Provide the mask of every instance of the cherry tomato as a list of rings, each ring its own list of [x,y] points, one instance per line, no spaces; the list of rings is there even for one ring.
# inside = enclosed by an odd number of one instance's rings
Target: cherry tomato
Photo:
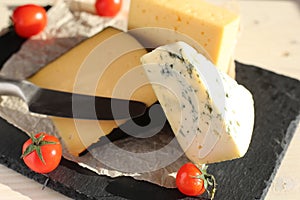
[[[31,4],[25,4],[27,5],[20,6],[15,9],[12,16],[12,20],[14,27],[15,30],[18,35],[25,38],[28,38],[39,33],[44,30],[44,29],[47,24],[47,17],[46,10],[42,7],[37,5]]]
[[[52,171],[59,165],[62,155],[62,148],[59,140],[54,136],[49,135],[45,133],[40,133],[29,139],[23,144],[22,153],[22,157],[26,165],[32,170],[38,173],[48,173]]]
[[[176,184],[179,191],[186,195],[191,196],[198,196],[204,193],[206,189],[205,188],[203,179],[197,178],[203,173],[192,163],[187,163],[183,165],[179,170],[176,177]]]
[[[96,0],[95,5],[96,11],[98,15],[105,17],[113,17],[121,10],[122,4],[122,0]]]
[[[178,170],[176,178],[176,184],[179,191],[186,195],[191,196],[198,196],[202,194],[206,191],[207,192],[210,199],[214,199],[215,194],[216,190],[216,181],[213,175],[207,173],[207,166],[203,165],[202,164],[201,168],[192,163],[186,163]]]

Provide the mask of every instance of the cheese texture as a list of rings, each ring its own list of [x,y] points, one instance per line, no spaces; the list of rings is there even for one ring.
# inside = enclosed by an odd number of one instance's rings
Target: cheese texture
[[[41,87],[63,91],[92,95],[108,97],[114,97],[127,99],[131,99],[143,102],[149,106],[157,100],[155,95],[141,66],[140,57],[147,52],[134,38],[127,34],[112,28],[108,28],[93,37],[86,40],[46,66],[28,80]],[[94,142],[97,142],[100,137],[110,133],[115,128],[120,124],[124,123],[125,120],[114,121],[114,120],[101,121],[93,120],[80,120],[64,118],[50,117],[71,154],[77,155],[83,151]]]
[[[175,31],[191,38],[187,40],[178,39],[178,35],[172,38],[172,34],[166,34],[166,40],[162,43],[160,30],[159,32],[145,29],[146,32],[151,32],[147,38],[147,34],[137,34],[137,37],[144,46],[143,41],[149,42],[150,41],[154,43],[154,44],[165,45],[171,42],[184,41],[191,45],[195,46],[190,43],[191,39],[200,44],[207,52],[211,60],[218,68],[224,72],[229,73],[232,62],[232,56],[234,47],[236,43],[240,20],[237,14],[221,7],[202,0],[131,0],[128,25],[130,30],[131,29],[150,27],[157,27],[164,28]]]
[[[254,124],[254,104],[252,96],[248,90],[224,73],[216,69],[212,63],[190,46],[183,42],[178,42],[172,44],[160,47],[145,55],[141,58],[144,69],[149,79],[174,133],[178,141],[188,158],[192,161],[200,164],[217,162],[237,158],[243,156],[246,152],[250,143]]]

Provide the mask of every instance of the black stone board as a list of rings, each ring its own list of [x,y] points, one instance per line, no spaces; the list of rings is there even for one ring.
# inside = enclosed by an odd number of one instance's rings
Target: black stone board
[[[237,81],[245,86],[252,92],[255,103],[255,125],[252,139],[249,150],[243,158],[210,165],[209,172],[215,175],[218,183],[218,188],[215,200],[252,200],[264,198],[292,138],[299,120],[300,108],[300,81],[287,77],[256,67],[236,62],[236,67]],[[181,194],[175,189],[166,189],[150,183],[142,181],[137,181],[128,177],[111,178],[104,176],[99,176],[83,168],[72,162],[63,159],[60,165],[57,169],[46,176],[32,172],[24,165],[20,157],[22,143],[28,138],[26,134],[9,124],[4,120],[0,118],[0,162],[20,173],[43,184],[49,178],[47,186],[74,199],[159,199],[191,199]],[[0,40],[0,47],[3,48],[3,44],[8,45],[2,37]],[[206,199],[204,196],[197,199]],[[15,41],[10,39],[9,43]]]

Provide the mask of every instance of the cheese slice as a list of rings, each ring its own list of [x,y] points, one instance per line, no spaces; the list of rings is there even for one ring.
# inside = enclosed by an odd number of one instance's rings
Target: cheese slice
[[[221,70],[227,73],[231,72],[232,58],[234,48],[236,43],[240,20],[239,16],[235,13],[230,11],[229,10],[202,0],[131,0],[128,25],[129,29],[143,28],[145,32],[149,32],[149,34],[144,33],[135,35],[141,43],[145,46],[144,42],[148,45],[150,41],[155,45],[165,45],[171,42],[184,41],[196,48],[193,43],[195,42],[204,48],[212,62]],[[174,31],[183,35],[189,39],[178,39],[178,35],[169,32]],[[148,29],[144,27],[165,28],[170,31]],[[160,37],[165,36],[165,41]],[[194,42],[190,44],[191,38]]]
[[[187,156],[192,161],[200,164],[217,162],[242,157],[246,152],[250,143],[254,122],[254,104],[252,96],[248,90],[224,73],[216,69],[212,63],[190,46],[183,42],[177,42],[172,44],[160,47],[150,53],[146,54],[141,58],[144,69],[149,79],[174,133],[179,143]]]
[[[93,37],[86,40],[46,66],[28,80],[41,87],[63,91],[92,95],[108,97],[114,97],[127,99],[131,99],[143,102],[149,106],[157,101],[156,97],[141,66],[140,57],[148,52],[131,36],[113,28],[108,28]],[[83,151],[94,142],[97,142],[100,137],[110,133],[115,128],[126,121],[124,120],[113,121],[115,120],[100,121],[94,120],[80,120],[54,117],[50,117],[71,154],[77,155]]]

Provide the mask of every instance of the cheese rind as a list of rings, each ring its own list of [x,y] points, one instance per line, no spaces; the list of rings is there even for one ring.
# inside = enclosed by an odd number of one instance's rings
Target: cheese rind
[[[208,2],[199,0],[131,0],[128,25],[129,29],[153,27],[165,28],[185,35],[192,38],[206,50],[211,60],[218,68],[227,73],[229,72],[233,51],[236,43],[240,20],[237,14],[219,6],[214,5]],[[142,41],[146,40],[147,42],[151,41],[155,44],[160,42],[160,45],[165,45],[171,42],[183,41],[188,42],[191,40],[184,40],[173,37],[166,38],[165,43],[161,43],[162,39],[157,39],[153,35],[145,38],[145,34],[140,35],[136,35],[138,39]]]
[[[148,106],[157,101],[156,97],[143,70],[140,66],[140,57],[147,52],[133,37],[116,29],[108,28],[81,43],[60,57],[46,66],[28,80],[41,87],[46,88],[69,92],[108,97],[114,97],[126,99],[131,99],[143,102]],[[110,133],[115,128],[126,121],[121,119],[117,121],[111,120],[85,120],[51,117],[52,120],[67,148],[71,154],[77,155],[83,151],[93,143],[97,142],[99,138]]]
[[[241,157],[246,153],[250,142],[253,129],[254,119],[254,104],[251,93],[246,89],[224,73],[216,69],[213,64],[187,44],[182,42],[172,44],[160,47],[153,51],[145,55],[141,58],[144,69],[151,83],[157,97],[165,113],[173,131],[178,141],[188,158],[192,161],[199,164],[219,162]]]

